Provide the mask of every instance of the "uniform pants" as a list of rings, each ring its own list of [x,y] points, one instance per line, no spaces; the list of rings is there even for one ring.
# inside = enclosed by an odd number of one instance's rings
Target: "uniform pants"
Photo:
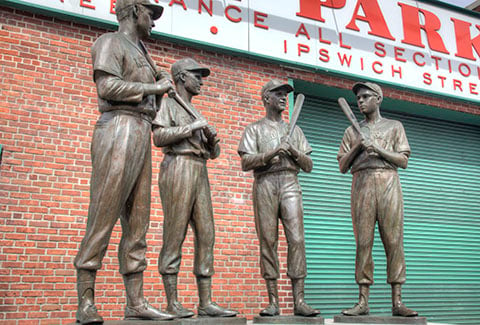
[[[292,279],[301,279],[306,277],[306,265],[303,214],[302,195],[296,172],[284,171],[260,175],[255,177],[255,181],[253,187],[253,198],[256,229],[260,245],[260,261],[262,277],[267,280],[279,279],[279,263],[277,251],[278,245],[278,233],[279,219],[282,221],[288,245],[287,268],[287,275]]]
[[[194,268],[193,273],[198,277],[210,277],[214,274],[213,261],[213,252],[215,238],[213,212],[208,174],[205,160],[191,155],[174,155],[166,154],[161,166],[159,181],[159,186],[164,215],[163,236],[163,245],[159,259],[159,273],[163,275],[172,274],[178,274],[181,260],[181,249],[187,233],[188,225],[192,227],[195,243]]]
[[[121,221],[122,233],[118,255],[121,274],[129,274],[143,271],[147,265],[145,257],[146,249],[146,234],[149,226],[151,190],[151,124],[142,118],[130,115],[104,113],[95,126],[91,147],[92,165],[92,170],[90,194],[90,204],[88,214],[87,229],[74,263],[77,269],[92,270],[97,270],[101,268],[103,258],[105,254],[113,228],[119,217]]]
[[[386,254],[387,262],[387,282],[391,284],[401,284],[405,282],[406,270],[403,243],[403,199],[400,181],[396,170],[384,169],[366,169],[353,173],[351,196],[351,208],[352,220],[356,243],[356,266],[355,275],[357,284],[373,285],[373,274],[374,266],[372,256],[372,250],[374,238],[375,223],[377,223]]]

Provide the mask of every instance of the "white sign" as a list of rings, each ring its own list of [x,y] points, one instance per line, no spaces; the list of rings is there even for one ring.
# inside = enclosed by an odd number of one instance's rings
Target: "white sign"
[[[166,34],[171,37],[222,48],[241,53],[270,58],[289,64],[349,75],[361,79],[369,79],[438,94],[450,96],[480,103],[480,15],[462,10],[453,10],[446,6],[437,6],[428,1],[400,0],[181,0],[150,0],[165,7],[163,16],[155,22],[154,33]],[[28,5],[46,10],[59,11],[93,20],[116,22],[114,12],[115,0],[5,0],[11,3]]]

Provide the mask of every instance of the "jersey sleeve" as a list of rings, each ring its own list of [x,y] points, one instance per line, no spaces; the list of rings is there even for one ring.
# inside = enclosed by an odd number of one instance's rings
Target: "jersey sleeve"
[[[258,154],[257,139],[255,129],[253,125],[249,125],[245,130],[240,141],[239,146],[237,151],[241,157],[244,154]]]
[[[396,126],[396,136],[395,151],[397,152],[401,152],[406,153],[410,157],[411,149],[409,145],[408,140],[406,136],[406,133],[403,126],[401,122],[398,122]]]
[[[301,128],[297,126],[295,128],[296,140],[296,144],[297,150],[298,150],[307,155],[311,154],[312,150],[311,146],[310,145]]]
[[[351,127],[350,127],[345,130],[344,135],[341,142],[337,156],[337,160],[339,160],[346,154],[351,150],[351,144],[352,138],[351,131]]]
[[[95,77],[95,71],[103,71],[107,73],[117,77],[123,79],[122,70],[122,66],[124,50],[120,49],[120,44],[118,38],[115,37],[113,33],[103,35],[96,41],[92,47],[92,61],[94,73],[94,79]]]
[[[171,99],[169,98],[163,98],[160,104],[160,107],[157,113],[155,118],[151,124],[155,127],[162,127],[164,128],[172,126],[172,120],[171,111],[169,106],[171,103]]]

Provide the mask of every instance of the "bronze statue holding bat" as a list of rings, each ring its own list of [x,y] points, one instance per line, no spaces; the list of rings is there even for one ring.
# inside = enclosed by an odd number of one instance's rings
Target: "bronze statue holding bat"
[[[300,316],[315,316],[321,313],[317,310],[312,308],[304,301],[304,280],[306,276],[306,268],[305,245],[303,221],[303,208],[301,190],[297,175],[300,169],[310,173],[313,166],[312,160],[309,156],[312,150],[301,129],[295,125],[300,112],[303,95],[298,95],[297,100],[290,125],[282,120],[282,113],[286,108],[287,94],[293,90],[292,86],[277,80],[271,80],[264,85],[261,92],[262,101],[266,109],[266,116],[258,121],[247,126],[239,145],[238,152],[241,157],[243,171],[253,170],[255,179],[253,187],[253,200],[257,234],[260,244],[260,261],[262,275],[266,282],[269,300],[269,306],[260,312],[260,316],[276,316],[280,314],[278,297],[277,280],[279,276],[279,263],[277,254],[278,238],[278,223],[280,219],[283,224],[288,244],[287,273],[292,282],[294,302],[294,314]]]
[[[101,324],[103,320],[95,305],[95,280],[97,271],[102,267],[102,261],[107,249],[112,231],[117,221],[121,219],[122,235],[118,250],[119,270],[123,277],[126,293],[125,319],[160,320],[174,319],[174,316],[160,311],[148,304],[143,293],[143,273],[147,266],[146,255],[147,245],[146,234],[149,227],[151,191],[151,137],[152,121],[155,117],[160,97],[174,87],[169,79],[158,72],[143,43],[150,35],[155,20],[162,16],[163,8],[147,0],[116,0],[116,15],[119,22],[119,31],[110,33],[105,33],[97,39],[92,47],[93,79],[97,88],[99,110],[101,114],[95,126],[91,144],[92,172],[90,186],[90,201],[86,231],[74,263],[77,270],[78,307],[75,320],[81,324]]]
[[[339,99],[340,105],[352,124],[345,132],[337,157],[341,173],[346,173],[349,169],[353,175],[351,194],[351,204],[352,220],[356,243],[355,279],[359,286],[359,300],[355,307],[341,311],[344,315],[357,316],[369,314],[368,300],[370,287],[373,283],[373,264],[372,253],[375,225],[378,221],[378,226],[387,257],[387,282],[392,286],[392,315],[408,317],[418,315],[418,313],[406,307],[401,301],[401,285],[406,281],[406,270],[403,243],[403,200],[400,182],[397,171],[397,167],[406,168],[410,154],[410,147],[402,124],[398,121],[383,118],[380,113],[380,105],[383,99],[383,94],[381,89],[376,83],[356,83],[353,87],[359,109],[365,117],[364,121],[358,123],[345,100]]]
[[[159,271],[162,276],[168,303],[167,311],[179,318],[191,317],[195,313],[183,307],[178,300],[177,289],[177,280],[181,259],[181,249],[187,233],[188,226],[191,225],[195,238],[195,246],[194,273],[197,279],[199,298],[198,316],[233,317],[238,313],[213,303],[211,299],[211,278],[214,273],[213,260],[213,250],[215,241],[213,211],[206,162],[219,156],[220,148],[216,130],[191,104],[192,98],[200,93],[203,83],[202,79],[210,74],[210,70],[189,57],[173,63],[171,70],[176,92],[169,91],[170,96],[163,99],[158,113],[153,123],[153,135],[155,146],[163,147],[164,159],[160,168],[159,183],[160,195],[164,212],[163,245],[159,259]]]

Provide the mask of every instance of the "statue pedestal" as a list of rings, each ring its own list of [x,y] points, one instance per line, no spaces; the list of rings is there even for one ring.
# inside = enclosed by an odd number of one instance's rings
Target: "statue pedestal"
[[[170,320],[162,321],[140,320],[123,320],[105,321],[102,325],[225,325],[245,325],[247,322],[246,318],[238,317],[193,317],[195,318],[190,318]],[[71,325],[77,325],[80,323],[72,323]]]
[[[388,316],[380,316],[382,315],[376,316],[369,315],[363,316],[348,316],[341,315],[337,316],[334,316],[334,323],[353,324],[415,324],[426,325],[427,321],[426,317],[410,317]]]
[[[280,316],[268,317],[256,316],[253,320],[253,324],[319,324],[324,325],[324,318],[319,316],[315,317],[306,317],[290,315],[288,316]]]
[[[179,324],[180,325],[224,325],[222,324],[229,325],[238,325],[236,324],[243,325],[247,323],[246,318],[240,317],[195,317],[191,318],[177,319],[173,321],[177,323],[175,325]],[[148,325],[151,323],[143,324],[144,325]]]

